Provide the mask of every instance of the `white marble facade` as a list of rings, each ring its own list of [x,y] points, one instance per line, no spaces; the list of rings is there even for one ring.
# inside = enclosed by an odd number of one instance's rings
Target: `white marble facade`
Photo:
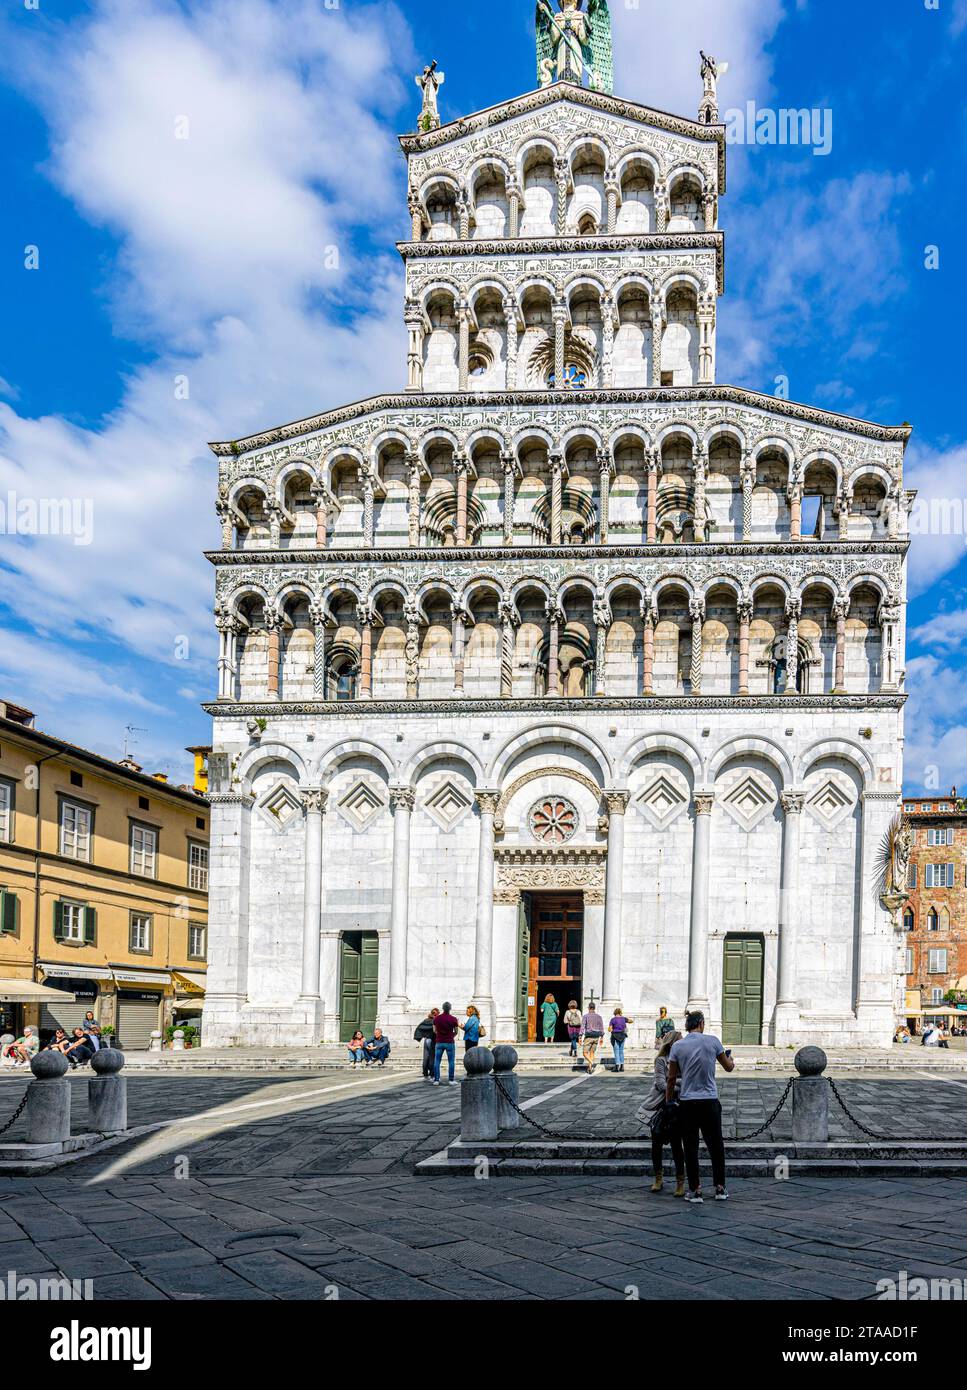
[[[754,935],[764,943],[760,1042],[886,1043],[892,1035],[900,960],[897,933],[874,888],[881,843],[901,788],[905,571],[909,498],[901,478],[907,430],[872,425],[715,383],[715,321],[723,271],[717,200],[724,189],[724,131],[560,83],[481,116],[406,139],[412,236],[404,246],[410,343],[407,390],[216,447],[223,549],[214,555],[220,652],[213,755],[210,962],[205,1027],[209,1044],[307,1045],[340,1037],[340,944],[345,933],[372,933],[379,940],[377,1013],[385,1028],[404,1039],[432,1004],[477,1002],[494,1038],[519,1038],[518,914],[522,894],[567,890],[584,895],[583,990],[636,1018],[631,1038],[650,1039],[657,1007],[701,1006],[721,1028],[725,939]],[[533,809],[549,799],[566,808],[563,834],[546,839]]]

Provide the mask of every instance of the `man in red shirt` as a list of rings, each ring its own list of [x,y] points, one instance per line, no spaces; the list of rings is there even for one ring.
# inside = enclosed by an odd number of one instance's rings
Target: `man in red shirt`
[[[444,1054],[448,1057],[449,1085],[459,1085],[455,1078],[455,1040],[460,1021],[451,1013],[451,1002],[445,1002],[441,1013],[437,1015],[434,1021],[435,1048],[433,1085],[441,1085],[441,1065]]]

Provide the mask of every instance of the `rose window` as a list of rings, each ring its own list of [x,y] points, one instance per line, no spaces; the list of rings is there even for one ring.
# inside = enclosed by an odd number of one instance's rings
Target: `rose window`
[[[531,809],[529,816],[530,829],[535,839],[550,845],[561,844],[572,838],[578,827],[578,812],[573,803],[563,797],[546,797],[537,802]]]

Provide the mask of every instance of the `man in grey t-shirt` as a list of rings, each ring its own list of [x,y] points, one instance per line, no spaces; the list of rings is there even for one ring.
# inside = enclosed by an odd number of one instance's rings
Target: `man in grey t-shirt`
[[[699,1011],[686,1016],[686,1035],[672,1046],[669,1061],[666,1095],[668,1102],[674,1100],[676,1083],[681,1079],[680,1100],[681,1126],[688,1186],[687,1202],[702,1203],[699,1163],[699,1134],[704,1141],[712,1164],[716,1201],[729,1197],[725,1185],[725,1159],[720,1106],[714,1070],[717,1062],[729,1073],[734,1069],[734,1061],[717,1037],[705,1034],[705,1018]]]

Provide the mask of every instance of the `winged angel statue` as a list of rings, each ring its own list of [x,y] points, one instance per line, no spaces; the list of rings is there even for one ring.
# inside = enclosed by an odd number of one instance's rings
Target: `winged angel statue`
[[[538,0],[536,11],[537,51],[539,84],[546,87],[556,81],[569,81],[581,85],[586,72],[589,88],[613,94],[613,55],[611,18],[607,0],[587,0],[586,9],[582,8],[585,0],[559,0],[561,7],[556,14],[549,0]]]

